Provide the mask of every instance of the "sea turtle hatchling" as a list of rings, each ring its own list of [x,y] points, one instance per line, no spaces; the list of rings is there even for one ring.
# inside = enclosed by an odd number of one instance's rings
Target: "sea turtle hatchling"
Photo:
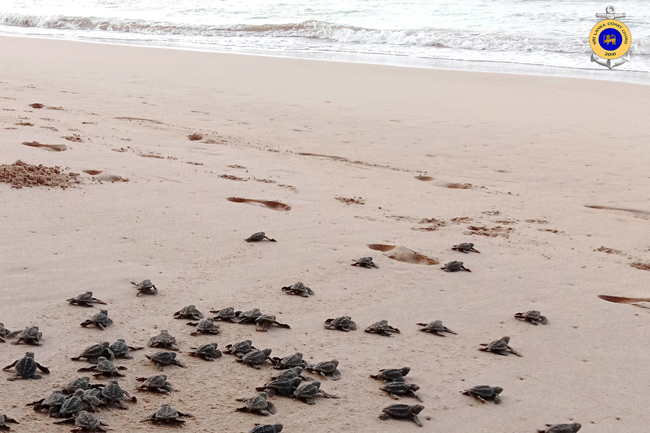
[[[249,433],[278,433],[282,432],[283,428],[283,424],[276,424],[274,425],[256,425],[256,427],[252,429]]]
[[[86,372],[95,371],[94,377],[98,377],[102,376],[109,377],[123,377],[125,376],[118,371],[121,370],[127,370],[127,367],[121,366],[115,366],[112,361],[102,356],[98,358],[98,363],[90,367],[81,368],[76,371],[81,372]]]
[[[324,377],[334,380],[339,380],[341,377],[341,375],[337,368],[339,363],[338,360],[329,360],[331,361],[326,361],[313,365],[308,365],[306,368],[307,371],[313,372],[319,374]]]
[[[535,310],[531,310],[523,313],[517,313],[513,316],[517,319],[522,321],[526,321],[535,325],[541,324],[544,325],[548,324],[548,321],[546,317],[542,315],[540,311]]]
[[[71,418],[77,413],[85,409],[86,407],[83,400],[84,390],[80,389],[76,389],[74,394],[68,397],[64,402],[60,408],[58,412],[51,414],[52,417],[57,418]]]
[[[237,315],[238,323],[245,324],[251,324],[255,323],[258,318],[262,315],[261,311],[257,308],[252,308],[254,309],[243,312],[241,312]]]
[[[263,314],[257,318],[255,322],[256,326],[256,331],[262,332],[266,332],[270,329],[272,325],[276,325],[276,326],[281,328],[290,329],[290,325],[281,323],[276,320],[276,316]]]
[[[395,381],[402,382],[404,381],[404,376],[408,375],[410,371],[410,367],[402,367],[404,368],[392,369],[385,369],[379,370],[379,373],[375,375],[370,375],[371,378],[385,381],[386,382],[391,382]]]
[[[442,321],[437,320],[427,323],[417,323],[417,325],[425,327],[419,330],[422,332],[426,332],[443,337],[445,337],[444,332],[456,335],[458,334],[443,325]]]
[[[301,377],[295,376],[297,377],[288,377],[275,379],[268,383],[262,386],[256,388],[257,391],[263,391],[267,392],[269,396],[273,396],[277,394],[281,396],[288,397],[293,397],[295,390],[299,387],[302,382]]]
[[[135,379],[138,381],[144,383],[137,388],[140,390],[163,394],[170,394],[173,390],[172,384],[167,381],[167,376],[163,374],[160,375],[157,375],[146,378],[143,377]]]
[[[242,358],[235,360],[240,363],[247,364],[256,369],[260,369],[262,365],[270,356],[272,349],[266,349],[262,350],[255,350],[245,354]]]
[[[522,357],[522,355],[513,349],[509,346],[510,337],[505,336],[500,339],[492,342],[488,344],[481,344],[482,348],[479,348],[479,350],[487,352],[491,352],[506,356],[507,356],[509,352],[517,356]]]
[[[381,389],[395,399],[399,399],[399,396],[410,396],[415,398],[420,401],[421,401],[420,397],[414,393],[420,389],[419,385],[413,384],[407,384],[404,382],[388,382]]]
[[[257,350],[252,344],[252,340],[244,340],[244,341],[232,344],[226,345],[224,352],[226,353],[235,355],[241,357],[252,351]]]
[[[131,284],[135,286],[138,290],[137,296],[143,295],[157,295],[158,290],[154,284],[147,278],[139,283],[131,282]]]
[[[78,389],[86,390],[92,387],[97,388],[104,386],[102,385],[94,385],[90,383],[90,377],[81,377],[73,380],[66,385],[63,389],[63,394],[72,394]]]
[[[276,369],[288,369],[294,367],[307,367],[307,362],[303,360],[303,354],[299,352],[296,353],[283,358],[275,357],[271,359],[274,364]]]
[[[17,374],[16,376],[8,378],[9,381],[24,379],[41,379],[41,375],[36,373],[38,369],[45,374],[51,374],[48,368],[40,364],[35,361],[33,352],[26,352],[25,357],[15,361],[11,364],[3,368],[5,372],[15,367]]]
[[[289,368],[274,376],[272,376],[272,380],[283,379],[288,379],[299,378],[302,380],[313,380],[302,376],[304,368],[298,366],[296,367]]]
[[[483,403],[487,403],[488,400],[492,400],[496,404],[501,404],[501,399],[499,395],[504,389],[500,387],[493,387],[485,385],[479,385],[461,392],[462,394],[474,397],[475,398]]]
[[[93,291],[88,291],[81,294],[76,297],[68,299],[67,300],[70,304],[79,306],[84,307],[93,307],[93,303],[106,305],[106,303],[98,299],[93,297]]]
[[[270,242],[275,242],[277,241],[266,236],[265,232],[257,232],[253,234],[248,238],[244,240],[247,242],[259,242],[264,240],[265,239],[269,241]]]
[[[578,432],[581,428],[581,424],[576,422],[569,424],[555,424],[557,425],[546,424],[547,427],[543,429],[538,429],[538,433],[573,433]]]
[[[32,345],[40,345],[40,341],[42,337],[42,332],[40,332],[38,326],[31,326],[33,327],[28,327],[23,330],[19,331],[15,331],[11,333],[7,336],[7,339],[11,339],[17,337],[19,338],[11,344],[17,345],[22,341],[27,344]]]
[[[113,321],[108,316],[108,310],[101,310],[100,313],[96,314],[91,318],[81,323],[81,327],[85,327],[93,325],[102,330],[103,330],[107,327],[112,325]]]
[[[117,380],[111,379],[108,385],[101,389],[101,394],[107,405],[110,404],[115,404],[121,409],[127,409],[129,408],[122,403],[126,399],[134,403],[137,402],[136,397],[131,397],[128,392],[122,389],[119,384]]]
[[[8,426],[7,425],[8,423],[15,424],[19,424],[19,422],[12,418],[0,413],[0,430],[9,431],[12,429]]]
[[[153,355],[144,355],[149,359],[156,364],[159,370],[163,371],[164,367],[174,365],[185,368],[185,365],[176,359],[176,353],[172,352],[166,352],[162,351],[157,353]]]
[[[304,297],[309,297],[310,295],[314,295],[314,291],[310,288],[306,286],[301,282],[297,282],[289,286],[282,287],[281,290],[291,295],[296,295]]]
[[[118,339],[115,343],[111,344],[109,348],[113,353],[115,358],[122,359],[132,359],[132,356],[130,355],[130,351],[134,351],[144,349],[141,347],[129,346],[124,339]]]
[[[267,398],[270,396],[265,392],[260,392],[258,395],[248,399],[244,398],[237,399],[235,400],[242,402],[246,402],[244,406],[236,409],[236,411],[243,412],[257,413],[258,415],[268,416],[277,412],[273,403],[268,401]]]
[[[196,327],[196,330],[189,334],[195,336],[201,334],[210,334],[215,335],[220,334],[220,326],[214,323],[214,319],[209,318],[196,322],[187,322],[187,325]]]
[[[100,406],[105,406],[107,402],[104,399],[102,395],[102,390],[97,388],[88,388],[90,389],[84,390],[82,398],[83,401],[87,410],[94,412],[98,410]]]
[[[104,422],[99,420],[95,415],[83,410],[75,413],[74,418],[70,418],[66,420],[62,421],[54,422],[54,424],[74,424],[77,428],[70,430],[73,432],[96,432],[98,431],[105,432],[109,431],[104,427],[109,425]]]
[[[383,413],[378,417],[383,420],[392,418],[401,419],[407,419],[415,422],[418,426],[422,427],[423,425],[417,416],[425,407],[421,405],[412,405],[412,406],[401,404],[397,404],[386,407],[382,411]]]
[[[455,250],[466,254],[470,252],[480,253],[478,250],[474,249],[474,244],[472,243],[460,243],[460,244],[452,246],[451,250]]]
[[[98,360],[102,356],[111,360],[115,359],[114,352],[110,348],[109,342],[103,342],[103,343],[90,346],[85,349],[81,355],[74,357],[69,359],[77,361],[80,360],[86,360],[91,363],[96,364]]]
[[[141,422],[150,422],[156,424],[177,425],[181,425],[185,423],[185,421],[179,418],[184,417],[193,417],[192,414],[180,412],[174,409],[168,404],[163,404],[161,408],[157,412],[150,416],[142,420]]]
[[[373,262],[373,258],[371,257],[362,257],[354,262],[351,266],[357,266],[370,269],[371,268],[378,268],[378,266]]]
[[[213,361],[218,358],[222,356],[221,351],[217,349],[218,345],[217,343],[211,343],[202,345],[197,348],[193,351],[188,352],[188,355],[195,357],[199,357],[207,361]]]
[[[212,318],[215,320],[220,320],[226,322],[236,323],[239,321],[238,316],[238,312],[232,307],[228,307],[226,308],[217,310],[215,309],[209,311],[217,315]]]
[[[175,319],[180,319],[199,320],[204,318],[204,315],[193,305],[189,305],[174,313],[173,315]]]
[[[166,330],[162,330],[157,336],[151,337],[148,343],[148,347],[158,348],[162,348],[176,351],[180,350],[176,346],[176,341],[174,337]]]
[[[8,337],[11,333],[8,329],[5,328],[4,324],[0,322],[0,342],[4,343],[5,342],[4,338]]]
[[[382,320],[375,323],[366,328],[364,332],[370,333],[374,333],[379,335],[391,337],[391,333],[400,333],[399,329],[390,326],[386,320]]]
[[[306,403],[311,405],[315,404],[314,398],[319,395],[328,398],[338,398],[338,397],[327,393],[320,389],[321,383],[317,381],[302,382],[294,392],[294,397]]]
[[[50,413],[54,413],[58,412],[60,408],[63,404],[67,398],[63,393],[62,389],[55,389],[47,398],[41,399],[27,404],[26,406],[32,406],[33,410],[39,412],[44,411]]]
[[[335,329],[346,332],[352,331],[357,329],[356,322],[352,321],[350,316],[344,316],[331,319],[327,319],[325,322],[324,327],[330,329]]]
[[[441,268],[441,269],[446,271],[447,272],[451,272],[464,271],[471,272],[471,270],[465,267],[463,262],[459,261],[450,261],[442,267]]]

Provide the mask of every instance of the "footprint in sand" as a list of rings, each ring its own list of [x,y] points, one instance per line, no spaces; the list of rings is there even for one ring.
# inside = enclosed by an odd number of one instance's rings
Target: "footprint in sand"
[[[58,144],[54,145],[42,144],[38,142],[34,141],[32,142],[23,142],[22,144],[26,146],[42,148],[49,151],[54,151],[59,152],[67,150],[67,146],[62,144],[60,145]]]
[[[259,205],[278,211],[290,211],[291,207],[287,205],[277,201],[259,200],[242,198],[234,197],[230,197],[226,199],[231,202],[240,203],[245,203]]]
[[[412,264],[431,265],[436,265],[441,263],[437,261],[417,252],[403,246],[388,245],[382,244],[370,244],[367,246],[371,249],[388,253],[386,256],[394,260]]]

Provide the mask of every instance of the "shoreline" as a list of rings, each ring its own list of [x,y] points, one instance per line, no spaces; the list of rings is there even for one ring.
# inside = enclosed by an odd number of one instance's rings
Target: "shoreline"
[[[6,34],[0,32],[0,37],[30,38],[39,39],[132,47],[151,48],[208,53],[295,59],[401,67],[408,68],[487,73],[537,76],[543,77],[571,78],[645,85],[650,85],[650,73],[641,71],[634,71],[597,69],[557,67],[513,62],[423,58],[342,52],[330,53],[322,52],[278,51],[248,50],[244,49],[231,51],[179,44],[175,45],[171,43],[164,44],[140,43],[136,41],[127,42],[123,41],[113,41],[105,39],[56,37],[58,36]]]

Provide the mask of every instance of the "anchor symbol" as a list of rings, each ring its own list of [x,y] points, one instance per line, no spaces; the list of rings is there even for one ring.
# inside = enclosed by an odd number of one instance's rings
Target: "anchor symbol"
[[[591,58],[591,62],[595,62],[600,65],[609,68],[610,70],[625,63],[630,61],[629,51],[626,55],[617,59],[604,59],[592,53]],[[606,13],[597,13],[596,16],[598,18],[605,18],[610,19],[625,18],[627,14],[623,13],[616,13],[615,7],[611,5],[606,7]],[[611,35],[607,35],[604,43],[609,45],[610,43],[616,44],[616,37]]]

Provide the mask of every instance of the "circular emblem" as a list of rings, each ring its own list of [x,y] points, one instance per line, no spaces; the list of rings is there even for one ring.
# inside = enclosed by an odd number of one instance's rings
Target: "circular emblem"
[[[594,53],[601,58],[610,59],[615,59],[624,56],[628,51],[631,45],[631,33],[627,26],[618,20],[608,19],[599,22],[593,27],[589,36],[590,45]]]

